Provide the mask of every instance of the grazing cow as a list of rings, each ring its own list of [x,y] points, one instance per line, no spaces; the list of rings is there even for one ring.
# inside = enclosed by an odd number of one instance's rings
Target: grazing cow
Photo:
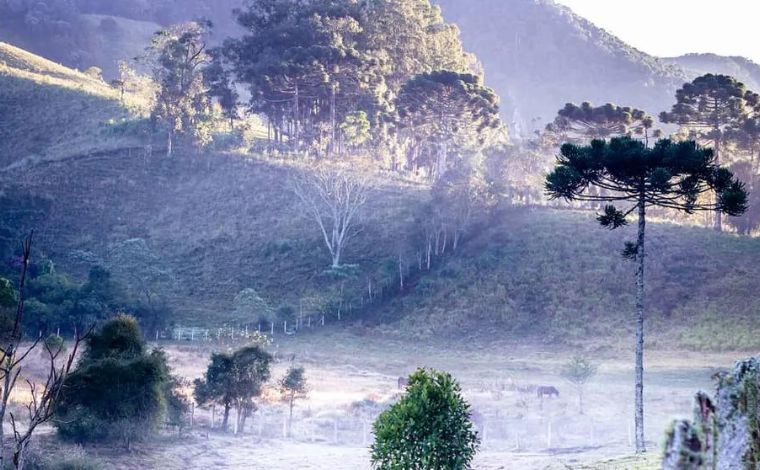
[[[406,377],[399,377],[397,382],[397,386],[399,390],[405,389],[408,385],[410,380]]]
[[[557,388],[553,386],[540,386],[536,388],[536,393],[539,398],[543,398],[545,396],[551,397],[554,396],[559,397],[559,392]]]

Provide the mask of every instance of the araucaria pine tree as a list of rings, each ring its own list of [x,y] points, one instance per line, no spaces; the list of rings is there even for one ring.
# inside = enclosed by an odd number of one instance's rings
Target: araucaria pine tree
[[[658,207],[691,213],[697,211],[717,211],[733,216],[742,214],[747,209],[747,193],[744,186],[730,171],[719,166],[712,149],[702,148],[692,141],[676,142],[667,139],[658,141],[652,149],[628,136],[607,141],[593,140],[589,146],[563,145],[556,168],[547,176],[546,187],[548,195],[553,199],[564,199],[568,201],[600,201],[608,204],[598,220],[605,228],[614,229],[627,225],[627,216],[634,213],[638,214],[638,236],[636,242],[627,242],[623,253],[625,257],[636,261],[636,335],[635,358],[635,436],[637,454],[645,452],[643,421],[643,360],[645,304],[645,240],[647,207]],[[590,192],[594,187],[605,191]],[[616,205],[628,205],[621,210]],[[704,197],[714,193],[714,198]]]

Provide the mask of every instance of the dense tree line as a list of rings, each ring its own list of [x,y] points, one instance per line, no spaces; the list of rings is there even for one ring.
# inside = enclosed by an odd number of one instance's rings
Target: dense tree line
[[[366,145],[374,147],[374,157],[387,158],[392,168],[426,169],[427,174],[441,176],[449,153],[456,153],[455,141],[471,148],[483,143],[483,130],[498,126],[498,99],[493,91],[484,86],[474,58],[463,50],[457,28],[445,22],[439,9],[426,1],[349,2],[342,0],[318,0],[306,2],[279,0],[255,2],[239,12],[238,21],[245,31],[243,37],[226,41],[222,52],[235,79],[250,91],[249,109],[266,117],[271,142],[279,148],[328,156],[358,151]]]
[[[506,176],[508,197],[515,201],[544,203],[541,193],[543,182],[536,175],[550,170],[563,143],[588,144],[593,140],[627,136],[641,141],[648,146],[667,134],[675,141],[694,140],[704,146],[714,149],[718,163],[731,169],[747,186],[749,194],[749,207],[743,215],[725,217],[725,223],[739,233],[748,235],[754,233],[760,226],[760,218],[756,201],[760,201],[755,190],[760,180],[760,137],[758,132],[760,119],[760,102],[759,95],[731,76],[707,74],[685,84],[677,90],[673,107],[656,117],[632,106],[621,106],[610,103],[598,106],[588,102],[579,104],[567,103],[542,131],[537,131],[532,138],[518,142],[514,145],[490,150],[501,154],[501,158],[508,170]],[[718,230],[722,229],[724,217],[716,213],[705,215],[705,219]],[[685,218],[670,209],[653,209],[659,217]],[[588,190],[595,194],[604,194],[606,189],[593,187]],[[599,208],[588,203],[579,203],[583,207]]]

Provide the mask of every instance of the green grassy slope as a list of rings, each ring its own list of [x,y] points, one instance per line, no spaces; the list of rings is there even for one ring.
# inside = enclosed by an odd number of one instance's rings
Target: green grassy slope
[[[544,209],[511,208],[500,212],[481,233],[475,234],[456,257],[450,258],[430,276],[417,284],[413,292],[391,303],[387,311],[403,312],[403,319],[392,328],[425,336],[459,331],[461,335],[498,337],[527,335],[545,341],[574,343],[593,338],[609,341],[621,336],[626,338],[633,326],[634,265],[620,256],[624,241],[634,239],[633,227],[611,233],[599,227],[592,214]],[[760,276],[760,240],[715,233],[711,230],[654,223],[649,225],[649,255],[647,261],[650,340],[663,346],[720,349],[760,347],[760,297],[757,293]]]
[[[0,148],[0,168],[29,159],[65,158],[70,156],[108,151],[140,145],[135,139],[116,132],[114,124],[134,116],[134,111],[129,111],[140,104],[130,97],[122,105],[117,91],[100,81],[7,44],[0,42]]]

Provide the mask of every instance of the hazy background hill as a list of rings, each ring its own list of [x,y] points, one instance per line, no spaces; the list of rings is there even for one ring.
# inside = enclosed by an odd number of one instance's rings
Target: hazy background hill
[[[655,114],[671,105],[675,90],[687,79],[686,73],[678,67],[634,48],[565,7],[550,0],[476,0],[465,2],[454,0],[440,0],[446,17],[460,26],[464,42],[484,63],[488,83],[495,87],[507,102],[505,112],[512,125],[525,132],[543,128],[566,102],[590,101],[599,104],[608,102],[637,107]]]
[[[465,47],[476,54],[485,67],[487,83],[499,93],[503,101],[502,116],[513,128],[513,136],[526,135],[543,128],[566,102],[590,101],[600,104],[608,102],[638,107],[655,114],[671,107],[675,90],[686,81],[706,72],[734,75],[753,89],[760,89],[760,66],[745,58],[700,54],[664,59],[651,56],[630,46],[613,35],[551,0],[438,0],[447,20],[460,26]],[[208,2],[202,0],[180,1],[165,0],[152,2],[133,0],[115,3],[87,0],[65,1],[0,0],[0,39],[80,70],[93,66],[101,67],[107,79],[115,76],[119,60],[132,58],[142,53],[153,32],[171,23],[207,17],[215,23],[217,41],[237,31],[232,10],[242,4],[240,0]]]
[[[241,0],[218,0],[211,2],[200,0],[162,0],[158,1],[132,0],[117,2],[93,0],[0,0],[0,41],[8,42],[68,66],[83,70],[91,66],[100,67],[108,78],[116,76],[118,60],[130,59],[142,53],[155,32],[163,27],[175,23],[204,17],[212,20],[223,38],[236,27],[231,10],[241,5]]]
[[[726,74],[734,77],[745,84],[752,90],[760,90],[760,65],[746,58],[737,56],[724,56],[702,53],[704,54],[689,54],[678,57],[668,58],[662,59],[666,62],[679,66],[687,74],[690,79],[709,73],[717,73]]]

